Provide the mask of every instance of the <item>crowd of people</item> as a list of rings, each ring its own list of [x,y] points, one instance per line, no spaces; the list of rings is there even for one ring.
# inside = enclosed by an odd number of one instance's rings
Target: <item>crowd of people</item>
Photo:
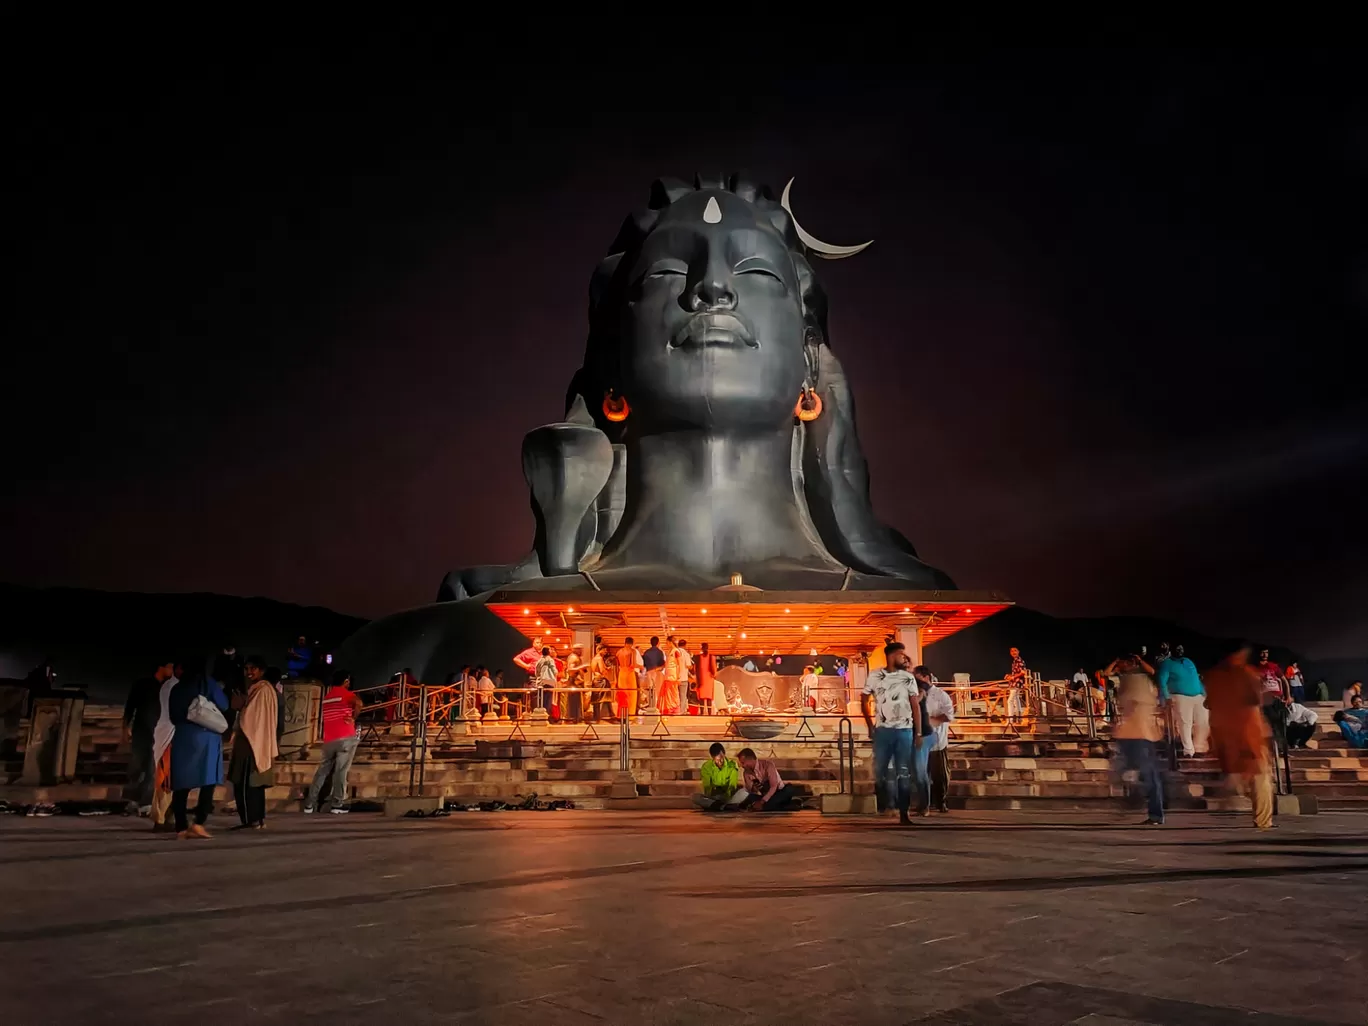
[[[1254,654],[1248,646],[1237,646],[1203,676],[1181,646],[1160,645],[1153,666],[1142,653],[1122,655],[1098,673],[1096,688],[1085,680],[1079,694],[1082,701],[1105,701],[1111,732],[1125,766],[1134,772],[1148,803],[1148,824],[1158,825],[1164,822],[1162,779],[1154,747],[1163,738],[1162,720],[1167,715],[1172,726],[1172,740],[1187,758],[1213,751],[1232,785],[1252,798],[1255,825],[1261,829],[1272,827],[1275,760],[1278,749],[1305,748],[1315,731],[1319,715],[1305,704],[1307,686],[1296,663],[1284,669],[1271,659],[1267,648]],[[1333,717],[1349,747],[1364,748],[1364,716],[1361,682],[1353,682],[1343,694],[1343,706]]]
[[[285,720],[283,713],[283,673],[260,656],[240,657],[233,645],[227,645],[207,660],[157,662],[149,676],[134,682],[124,707],[123,726],[129,746],[129,792],[142,815],[151,819],[155,831],[174,831],[179,839],[208,839],[206,823],[212,813],[216,788],[225,783],[224,744],[229,751],[226,779],[231,785],[239,829],[263,830],[266,825],[266,789],[273,786]],[[345,813],[346,777],[357,745],[356,718],[363,703],[350,689],[350,676],[339,670],[322,699],[323,758],[311,786],[304,811],[314,812],[327,780],[332,779],[327,804],[332,813]]]
[[[493,713],[501,718],[518,719],[540,708],[552,722],[619,722],[647,712],[663,715],[722,715],[755,711],[737,695],[730,696],[717,677],[722,661],[704,641],[695,652],[686,638],[651,636],[644,647],[629,635],[619,647],[598,643],[588,658],[583,644],[574,644],[562,658],[539,638],[512,659],[528,676],[526,686],[507,686],[501,671],[492,674],[485,666],[466,666],[450,676],[442,687],[433,690],[428,716],[434,720],[456,719],[472,708],[480,718]],[[844,691],[844,676],[835,687],[822,687],[822,666],[815,661],[802,667],[793,710],[818,707],[818,693]],[[419,683],[408,668],[391,678],[385,698],[387,709],[396,710],[403,704],[401,694],[412,693]],[[751,660],[739,662],[752,673],[759,669]],[[842,660],[838,673],[846,669]]]

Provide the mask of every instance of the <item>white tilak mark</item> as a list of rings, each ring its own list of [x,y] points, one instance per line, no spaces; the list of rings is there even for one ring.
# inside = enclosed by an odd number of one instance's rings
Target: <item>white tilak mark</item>
[[[1174,904],[1174,907],[1178,907],[1198,901],[1199,899],[1194,897]]]
[[[1249,949],[1245,949],[1225,958],[1221,959],[1213,964],[1219,965],[1239,957],[1248,952]]]
[[[923,945],[928,945],[941,942],[942,941],[964,936],[965,935],[951,935],[930,939],[922,942]]]
[[[890,924],[882,928],[889,929],[912,924],[922,921],[921,917],[916,919],[911,919]]]
[[[719,223],[722,218],[720,207],[715,196],[709,198],[703,214],[703,219],[706,223],[713,224]]]
[[[1009,921],[1007,925],[1041,918],[1039,914],[1029,916],[1021,917]]]
[[[935,973],[940,973],[953,970],[985,960],[988,956],[981,956],[981,957],[941,968],[933,971]]]

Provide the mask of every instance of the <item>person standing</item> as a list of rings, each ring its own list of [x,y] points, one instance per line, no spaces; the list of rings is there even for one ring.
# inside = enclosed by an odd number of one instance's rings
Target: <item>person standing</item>
[[[153,743],[153,759],[155,770],[155,782],[150,813],[155,832],[174,828],[174,824],[166,820],[172,802],[171,765],[171,743],[174,737],[175,729],[170,717],[170,701],[172,692],[179,681],[179,676],[170,676],[162,682],[159,693],[159,716],[154,730]]]
[[[1249,647],[1243,646],[1230,653],[1206,675],[1207,704],[1210,711],[1212,745],[1221,765],[1236,790],[1251,793],[1255,826],[1261,830],[1273,827],[1273,790],[1268,721],[1261,712],[1264,690],[1262,674],[1249,664]]]
[[[803,710],[816,709],[818,691],[820,687],[820,679],[816,673],[813,665],[809,664],[804,666],[799,682],[800,694],[800,705]]]
[[[617,670],[616,713],[618,719],[626,719],[637,713],[639,685],[638,674],[642,666],[643,657],[636,648],[632,637],[628,636],[616,654]]]
[[[931,806],[943,813],[948,812],[948,785],[949,781],[948,754],[949,725],[954,719],[954,703],[949,694],[938,686],[929,668],[923,665],[914,668],[913,674],[918,683],[924,715],[923,724],[929,735],[920,743],[928,746],[927,758],[918,761],[922,768],[923,778],[919,781],[922,800],[919,806],[919,813],[925,815]]]
[[[703,715],[711,715],[713,711],[715,688],[715,681],[717,670],[716,657],[710,652],[708,642],[703,642],[697,659],[696,680],[696,687]]]
[[[1288,685],[1292,702],[1302,704],[1305,700],[1305,680],[1298,664],[1294,662],[1286,668],[1285,675]]]
[[[246,699],[235,729],[229,771],[234,791],[241,828],[263,829],[265,825],[265,789],[274,784],[274,762],[278,756],[277,725],[279,712],[276,688],[262,670],[260,656],[247,659],[247,674],[250,682]]]
[[[192,721],[189,717],[197,698],[202,696],[222,713],[228,712],[229,700],[218,682],[201,673],[197,679],[181,679],[171,690],[168,703],[169,720],[175,729],[170,744],[170,784],[172,791],[171,805],[178,839],[208,839],[211,835],[204,826],[212,811],[215,788],[223,782],[222,734],[215,727]],[[188,802],[189,791],[199,789],[193,824],[189,820]]]
[[[660,687],[656,690],[656,708],[660,715],[675,715],[679,710],[679,662],[676,657],[677,647],[673,636],[668,636],[663,650],[664,662],[662,670],[663,676]]]
[[[1268,722],[1272,734],[1279,745],[1286,745],[1287,704],[1285,700],[1288,694],[1283,672],[1279,664],[1270,660],[1269,649],[1261,649],[1255,668],[1261,683],[1261,700],[1263,713]]]
[[[306,636],[300,635],[294,645],[287,650],[287,672],[290,677],[295,678],[301,677],[309,667],[312,661],[312,649],[309,645]]]
[[[487,668],[481,666],[479,679],[477,685],[478,711],[482,717],[491,711],[494,702],[495,684]]]
[[[1007,698],[1007,720],[1010,725],[1025,715],[1025,689],[1030,675],[1019,649],[1013,646],[1010,650],[1011,666],[1005,681],[1008,687]]]
[[[1161,701],[1171,705],[1180,742],[1185,756],[1189,757],[1208,751],[1209,729],[1209,717],[1205,699],[1205,691],[1195,665],[1185,654],[1184,647],[1180,644],[1157,668],[1156,679]]]
[[[356,717],[363,708],[363,702],[350,688],[350,676],[344,669],[333,673],[333,681],[322,701],[323,737],[323,750],[321,762],[314,775],[303,810],[306,815],[314,813],[325,782],[331,774],[332,780],[329,803],[331,814],[346,814],[347,776],[359,742],[356,725]]]
[[[1162,825],[1164,821],[1163,789],[1158,762],[1155,756],[1155,744],[1162,736],[1157,718],[1158,692],[1151,676],[1152,669],[1140,656],[1132,654],[1117,661],[1114,665],[1120,675],[1117,693],[1118,722],[1113,726],[1112,735],[1117,742],[1125,766],[1136,772],[1139,784],[1146,792],[1148,815],[1143,825]]]
[[[648,648],[641,655],[641,666],[644,671],[646,694],[639,706],[649,710],[655,708],[664,679],[665,654],[659,646],[659,637],[651,636]]]
[[[130,744],[126,796],[137,803],[139,815],[146,816],[151,815],[155,788],[155,766],[154,737],[161,714],[161,687],[169,679],[175,679],[174,662],[168,661],[156,665],[151,677],[138,679],[131,687],[124,707],[123,722],[124,739]]]
[[[914,751],[920,735],[920,715],[913,715],[918,703],[918,684],[907,668],[909,662],[903,643],[891,642],[884,649],[886,665],[867,676],[863,692],[862,712],[872,739],[877,808],[883,814],[896,806],[901,824],[911,824],[909,812],[912,788],[912,770]],[[891,763],[893,767],[892,776],[887,772]]]
[[[536,698],[537,707],[549,710],[555,700],[554,689],[557,684],[557,672],[556,661],[549,647],[543,647],[539,658],[534,668],[535,678],[534,685],[537,689]]]
[[[682,714],[689,714],[691,709],[689,694],[690,690],[690,677],[694,674],[695,664],[694,655],[688,650],[688,643],[686,639],[681,639],[676,643],[675,657],[679,666],[679,704],[678,711]]]

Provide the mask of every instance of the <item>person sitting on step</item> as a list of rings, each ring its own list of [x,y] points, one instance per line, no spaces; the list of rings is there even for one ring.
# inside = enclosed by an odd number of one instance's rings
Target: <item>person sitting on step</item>
[[[739,770],[736,761],[726,756],[724,745],[714,742],[709,748],[709,757],[702,765],[700,771],[701,792],[692,796],[693,804],[705,811],[738,810],[750,795],[740,787]]]
[[[1318,718],[1317,714],[1312,710],[1297,702],[1290,702],[1288,706],[1288,720],[1286,730],[1287,743],[1289,748],[1307,748],[1307,741],[1314,735]]]
[[[793,787],[783,782],[773,761],[768,759],[759,759],[751,748],[744,748],[737,754],[743,773],[743,787],[748,793],[749,799],[744,807],[754,812],[788,810],[798,797]]]

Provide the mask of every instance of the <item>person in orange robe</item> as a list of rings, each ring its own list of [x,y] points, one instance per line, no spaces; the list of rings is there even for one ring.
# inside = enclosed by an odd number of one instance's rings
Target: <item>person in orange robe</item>
[[[1272,827],[1273,795],[1269,724],[1261,711],[1262,683],[1259,675],[1249,663],[1249,647],[1244,647],[1230,654],[1206,675],[1203,681],[1207,694],[1212,749],[1237,790],[1251,792],[1255,824],[1260,830]]]
[[[702,708],[702,715],[710,715],[713,711],[714,685],[716,674],[716,657],[710,653],[708,643],[703,641],[696,663],[696,688]]]
[[[623,647],[616,652],[617,668],[616,714],[620,720],[636,714],[638,698],[638,671],[642,666],[642,657],[633,644],[633,638],[627,636]]]

